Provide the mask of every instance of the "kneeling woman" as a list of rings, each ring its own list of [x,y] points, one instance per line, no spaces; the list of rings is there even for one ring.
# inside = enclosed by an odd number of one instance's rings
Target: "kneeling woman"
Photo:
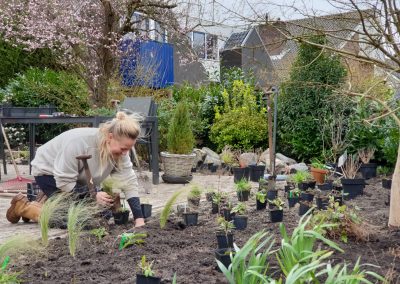
[[[82,162],[75,157],[82,155],[91,155],[91,159],[87,160],[92,176],[93,184],[97,187],[109,176],[122,181],[125,186],[122,190],[134,216],[135,228],[144,225],[138,194],[138,182],[128,153],[135,144],[140,132],[140,126],[138,120],[122,112],[118,112],[113,120],[105,123],[99,128],[78,128],[66,131],[39,147],[32,163],[32,172],[37,183],[44,193],[48,197],[59,191],[82,193],[82,188],[87,191],[85,171]],[[29,202],[25,195],[20,194],[12,199],[11,206],[7,212],[7,219],[12,223],[17,223],[22,216],[25,220],[38,221],[41,209],[40,202]],[[106,192],[98,191],[95,196],[97,204],[112,207],[113,200]]]

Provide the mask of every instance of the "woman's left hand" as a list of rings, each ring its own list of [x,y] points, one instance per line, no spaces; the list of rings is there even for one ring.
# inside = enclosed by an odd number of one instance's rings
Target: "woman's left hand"
[[[137,218],[135,221],[135,228],[140,227],[145,225],[144,218]]]

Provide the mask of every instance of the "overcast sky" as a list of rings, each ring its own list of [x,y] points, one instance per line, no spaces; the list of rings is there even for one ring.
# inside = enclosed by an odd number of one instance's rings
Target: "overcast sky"
[[[209,20],[230,25],[239,25],[248,24],[252,21],[264,19],[267,12],[270,19],[275,19],[279,18],[282,20],[294,19],[299,18],[305,18],[304,14],[309,14],[324,15],[338,12],[338,8],[334,7],[326,0],[195,0],[191,2],[193,5],[190,9],[193,14],[198,17]],[[303,12],[295,11],[296,8]],[[288,7],[295,7],[295,9],[291,9]]]

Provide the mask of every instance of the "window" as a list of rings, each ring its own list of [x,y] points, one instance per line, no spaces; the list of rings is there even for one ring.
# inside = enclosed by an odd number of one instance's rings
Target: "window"
[[[215,35],[202,33],[200,32],[193,32],[192,35],[192,46],[193,50],[197,53],[199,59],[210,59],[214,60],[218,59],[218,57],[217,36]]]
[[[193,50],[197,53],[198,57],[204,59],[205,57],[205,34],[203,33],[197,32],[193,32],[193,39],[192,44]]]

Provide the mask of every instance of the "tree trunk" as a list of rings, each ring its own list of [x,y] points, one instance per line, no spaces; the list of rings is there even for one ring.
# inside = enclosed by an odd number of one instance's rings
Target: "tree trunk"
[[[399,144],[396,164],[392,179],[391,194],[390,201],[389,222],[389,226],[394,227],[400,227],[400,144]]]

